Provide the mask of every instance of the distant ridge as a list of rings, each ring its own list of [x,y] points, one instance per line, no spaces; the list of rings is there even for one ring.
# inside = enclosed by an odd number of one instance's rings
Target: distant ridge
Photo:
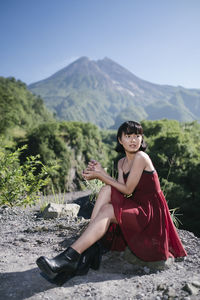
[[[60,120],[71,120],[89,122],[93,123],[103,128],[117,128],[124,120],[131,119],[139,121],[145,119],[154,120],[166,118],[169,119],[175,119],[179,121],[187,121],[200,120],[200,89],[187,89],[180,86],[176,87],[167,85],[162,85],[154,84],[139,78],[129,71],[117,63],[107,57],[101,60],[94,61],[86,57],[82,57],[60,70],[48,78],[32,84],[28,87],[30,91],[42,97],[47,107],[55,113]]]

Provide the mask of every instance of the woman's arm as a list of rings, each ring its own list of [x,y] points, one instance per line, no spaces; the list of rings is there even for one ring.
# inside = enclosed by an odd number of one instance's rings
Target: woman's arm
[[[128,177],[126,183],[119,182],[108,175],[98,162],[98,164],[94,166],[94,170],[90,170],[86,169],[83,174],[83,177],[88,180],[94,179],[96,178],[100,180],[106,184],[114,187],[122,193],[128,195],[129,195],[133,192],[139,181],[143,171],[146,166],[146,162],[145,157],[140,153],[142,152],[138,152],[135,156],[133,164]]]

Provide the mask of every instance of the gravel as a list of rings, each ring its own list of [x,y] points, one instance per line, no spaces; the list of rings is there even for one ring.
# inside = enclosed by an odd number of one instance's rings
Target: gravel
[[[0,237],[0,299],[4,300],[11,299],[19,300],[26,299],[38,300],[43,299],[47,300],[73,299],[77,300],[82,299],[131,299],[154,300],[169,299],[200,300],[200,238],[197,238],[193,233],[179,229],[179,234],[188,255],[185,259],[178,259],[167,269],[163,271],[152,271],[145,267],[135,266],[125,261],[122,252],[107,252],[103,257],[100,269],[98,271],[90,270],[87,275],[74,277],[68,281],[61,287],[59,287],[47,281],[41,276],[40,272],[35,263],[36,259],[42,255],[49,257],[53,257],[73,242],[87,225],[89,221],[81,217],[73,218],[59,218],[51,220],[44,220],[38,212],[38,207],[26,208],[10,208],[3,205],[0,209],[0,226],[1,230]],[[75,201],[76,195],[72,196],[69,201]]]

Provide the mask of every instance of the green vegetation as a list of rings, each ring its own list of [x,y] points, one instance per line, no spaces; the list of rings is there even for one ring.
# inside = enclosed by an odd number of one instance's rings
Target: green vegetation
[[[29,92],[24,83],[14,78],[8,78],[0,77],[0,133],[8,136],[11,135],[13,138],[13,129],[15,129],[14,134],[19,135],[23,135],[25,130],[31,128],[37,124],[53,119],[51,115],[47,110],[43,103],[43,101],[40,97],[36,96]]]
[[[82,171],[86,166],[89,160],[94,159],[100,161],[103,167],[108,169],[109,173],[116,177],[116,161],[120,158],[114,150],[116,143],[116,130],[103,130],[90,123],[76,122],[58,122],[49,114],[41,99],[31,94],[23,83],[14,79],[0,78],[0,136],[1,140],[0,157],[0,181],[0,205],[7,202],[11,205],[23,205],[35,203],[39,191],[46,194],[52,193],[52,189],[57,193],[66,192],[83,189]],[[199,182],[200,164],[200,125],[197,121],[184,123],[172,120],[162,120],[158,121],[143,121],[142,124],[144,128],[145,138],[148,144],[148,152],[160,177],[161,185],[169,205],[170,209],[178,208],[179,218],[183,225],[181,227],[200,235],[200,221],[199,217],[200,209],[200,186]],[[174,210],[175,217],[178,211]]]
[[[51,192],[51,185],[53,184],[56,192],[77,190],[81,188],[82,176],[82,172],[89,161],[93,158],[101,162],[104,166],[109,165],[108,148],[102,141],[100,131],[96,126],[89,123],[71,122],[51,122],[49,123],[41,124],[37,127],[27,133],[27,136],[18,143],[18,146],[27,145],[27,149],[23,151],[20,158],[22,163],[25,161],[26,157],[39,154],[42,162],[46,166],[50,167],[53,165],[57,166],[50,175],[51,179],[51,183],[45,192]],[[112,151],[110,149],[109,154],[111,155]]]
[[[18,149],[14,152],[10,153],[4,149],[0,148],[0,205],[20,206],[25,205],[23,206],[35,204],[37,199],[39,199],[39,193],[42,187],[47,185],[49,180],[48,175],[48,171],[46,167],[40,161],[38,156],[31,156],[27,158],[26,162],[22,165],[20,165],[19,157],[20,153],[24,150],[24,148]],[[40,171],[35,175],[36,168],[40,165]]]
[[[93,205],[95,204],[97,197],[101,189],[105,184],[101,181],[97,179],[93,179],[95,180],[89,180],[91,181],[85,180],[84,183],[83,189],[84,188],[91,191],[91,193],[89,197],[90,200]]]

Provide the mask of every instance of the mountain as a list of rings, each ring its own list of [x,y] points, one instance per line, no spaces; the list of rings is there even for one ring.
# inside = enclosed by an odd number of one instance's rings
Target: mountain
[[[164,118],[171,119],[175,119],[179,121],[185,121],[200,120],[200,89],[187,89],[180,86],[176,87],[165,85],[154,84],[139,78],[120,65],[108,58],[101,60],[93,61],[86,57],[82,57],[61,70],[57,72],[47,79],[29,85],[29,90],[35,94],[41,96],[49,109],[56,113],[57,117],[62,120],[69,120],[84,121],[94,123],[103,128],[117,128],[124,120],[131,119],[139,121],[143,119],[155,120]]]

